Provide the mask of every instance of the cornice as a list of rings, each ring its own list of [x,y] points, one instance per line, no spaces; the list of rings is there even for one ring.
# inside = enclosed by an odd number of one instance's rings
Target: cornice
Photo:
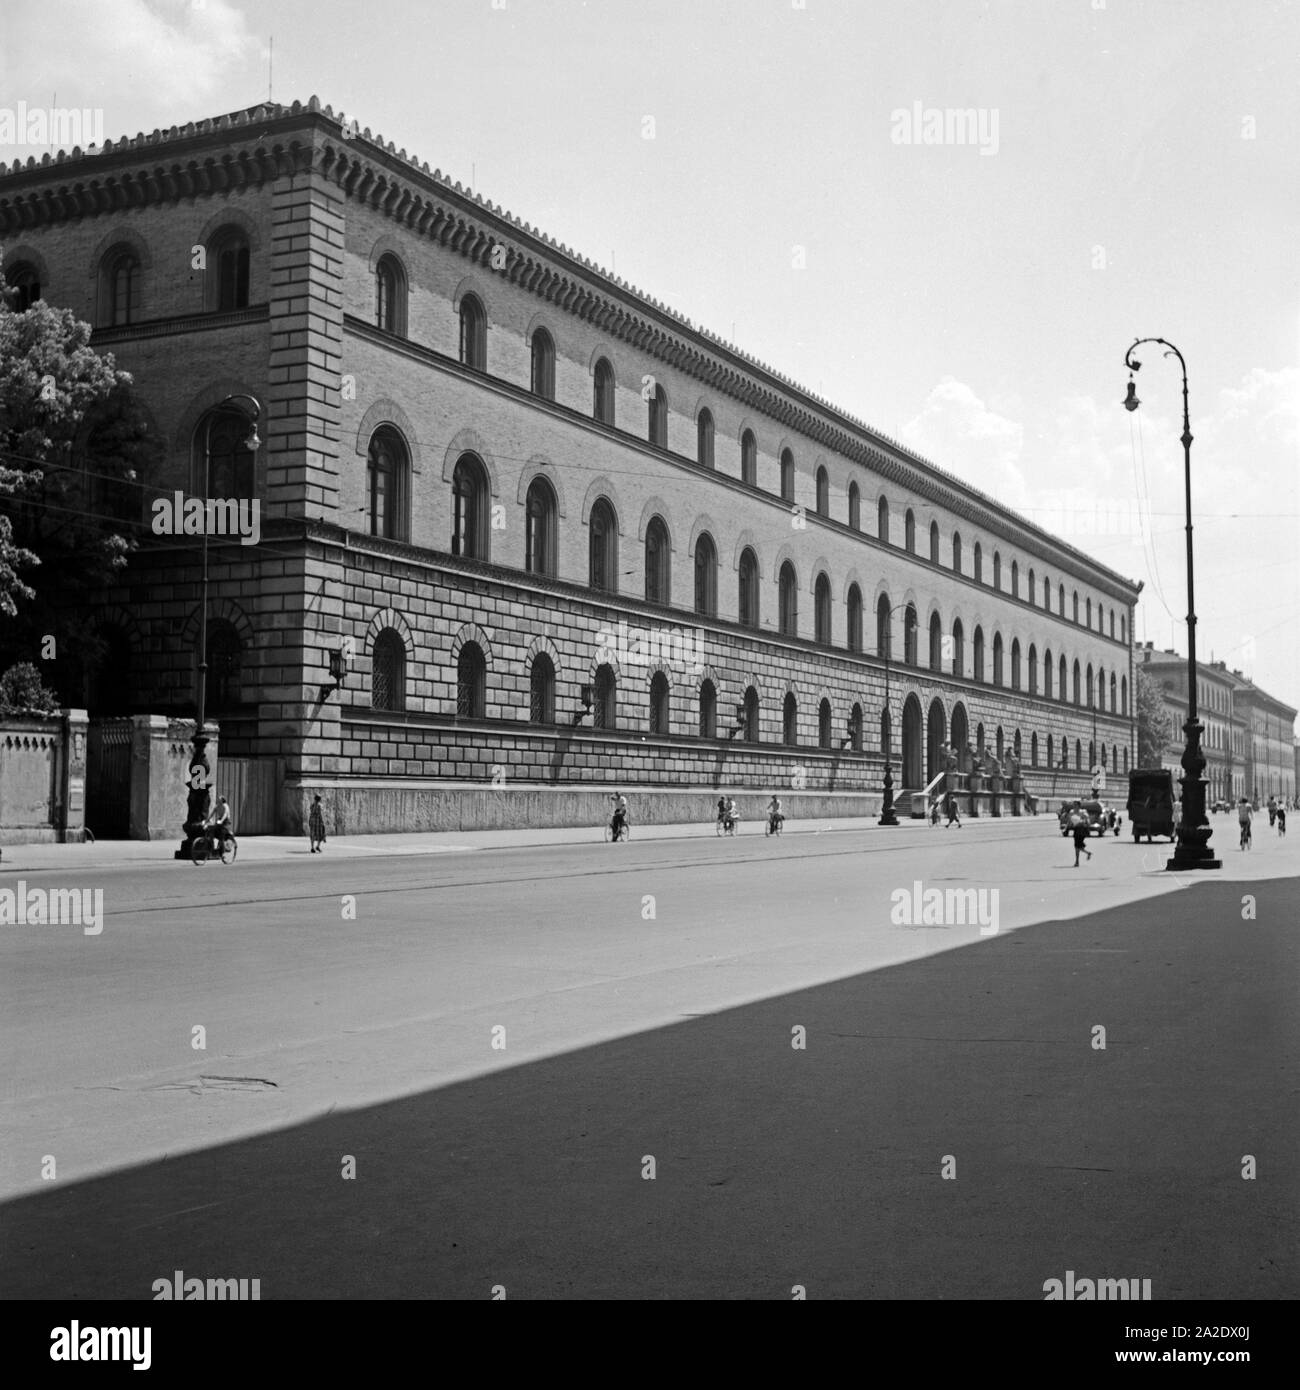
[[[286,175],[314,171],[336,184],[345,197],[368,205],[418,236],[423,236],[617,338],[921,498],[935,502],[992,536],[1033,551],[1130,606],[1142,587],[1004,508],[992,498],[666,306],[576,252],[372,134],[312,96],[307,103],[265,103],[242,111],[104,145],[102,151],[61,153],[0,170],[0,238],[55,222],[254,188]],[[152,155],[166,147],[171,161],[155,163]],[[66,182],[52,182],[51,171],[61,171]]]

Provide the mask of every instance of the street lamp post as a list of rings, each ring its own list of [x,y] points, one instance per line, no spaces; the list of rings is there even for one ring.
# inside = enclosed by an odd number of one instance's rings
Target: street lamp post
[[[205,752],[210,739],[205,733],[206,717],[207,652],[206,646],[209,580],[207,505],[211,489],[211,436],[213,425],[221,408],[235,401],[245,401],[249,404],[250,432],[244,447],[255,453],[261,442],[256,431],[261,407],[255,398],[244,393],[234,393],[224,398],[209,412],[204,435],[204,523],[202,527],[202,564],[196,700],[196,718],[187,781],[187,816],[184,827],[185,837],[175,859],[190,859],[193,840],[202,830],[210,809],[211,785],[210,765]]]
[[[890,608],[886,616],[884,649],[885,669],[885,715],[886,729],[885,764],[883,778],[883,789],[882,812],[878,822],[879,826],[895,826],[899,824],[894,803],[892,767],[892,714],[890,704],[890,656],[892,648],[892,630],[889,623],[894,613],[910,607],[907,602]],[[904,636],[906,661],[906,629]]]
[[[1221,861],[1214,857],[1208,843],[1212,833],[1206,814],[1206,784],[1203,776],[1206,760],[1201,747],[1202,727],[1198,717],[1196,644],[1190,454],[1193,438],[1190,429],[1188,380],[1185,359],[1174,345],[1161,338],[1136,339],[1126,353],[1125,364],[1131,373],[1138,371],[1141,365],[1131,354],[1143,343],[1156,343],[1166,349],[1165,356],[1175,356],[1179,362],[1183,381],[1183,430],[1181,438],[1185,459],[1185,523],[1188,612],[1188,716],[1184,726],[1186,742],[1181,761],[1184,772],[1182,779],[1182,814],[1177,833],[1177,843],[1173,857],[1167,861],[1166,870],[1214,870],[1222,867]],[[1124,406],[1134,412],[1141,404],[1136,395],[1135,384],[1131,374]]]

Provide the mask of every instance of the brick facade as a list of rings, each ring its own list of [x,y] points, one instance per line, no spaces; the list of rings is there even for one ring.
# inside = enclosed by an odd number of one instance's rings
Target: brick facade
[[[1079,795],[1096,757],[1122,775],[1134,746],[1130,699],[1133,584],[531,229],[368,135],[344,140],[337,117],[313,103],[261,109],[0,175],[0,224],[6,269],[26,260],[48,275],[42,295],[104,325],[102,257],[119,244],[137,248],[142,288],[131,324],[97,328],[95,340],[129,370],[171,450],[159,491],[200,489],[205,414],[235,392],[261,403],[254,487],[264,509],[260,545],[210,544],[210,614],[239,636],[238,702],[217,713],[227,754],[285,758],[290,825],[303,789],[393,778],[670,787],[794,787],[831,794],[879,790],[886,667],[877,638],[877,604],[890,608],[889,703],[899,787],[918,788],[938,765],[938,747],[964,713],[970,743],[1011,752],[1019,735],[1025,782],[1041,794]],[[104,619],[127,633],[134,708],[183,714],[192,708],[200,571],[193,541],[147,537],[121,584],[104,596]],[[486,557],[453,556],[453,471],[466,453],[480,460],[487,478]],[[250,245],[247,304],[222,311],[192,252],[234,226]],[[392,537],[369,535],[369,450],[382,425],[403,447]],[[689,635],[691,666],[601,651],[617,625]],[[527,494],[540,476],[554,492],[554,559],[543,574],[526,570]],[[616,517],[616,594],[588,582],[592,506],[603,497]],[[375,642],[394,633],[404,656],[401,710],[371,708]],[[486,703],[481,718],[458,715],[458,655],[472,641],[486,660]],[[602,663],[617,679],[615,728],[573,720]],[[483,370],[461,362],[460,308],[472,294],[487,311]],[[554,664],[554,726],[530,722],[530,670],[540,652]],[[646,602],[647,534],[655,517],[668,529],[667,594]],[[402,269],[396,332],[376,326],[376,272],[384,256]],[[716,613],[695,613],[696,548],[706,534],[716,547]],[[554,399],[530,390],[532,349],[541,329],[554,341]],[[739,569],[747,548],[758,561],[758,628],[740,624]],[[614,367],[614,423],[593,419],[593,377],[601,358]],[[759,699],[758,741],[725,737],[748,687]],[[648,443],[646,393],[667,392],[667,445]],[[700,737],[700,685],[709,679],[717,692],[717,737]],[[650,681],[668,677],[667,728],[651,734]],[[696,460],[700,411],[713,417],[713,468]],[[356,657],[340,690],[328,679],[329,652],[342,647]],[[780,572],[793,571],[797,614],[783,633]],[[829,640],[815,641],[816,593],[829,581]],[[740,450],[746,430],[758,444],[755,482],[741,481]],[[861,650],[850,650],[849,599],[861,596]],[[783,746],[786,696],[797,701],[797,746]],[[861,711],[861,746],[840,747],[856,705]],[[793,456],[793,498],[781,498],[781,457]],[[906,607],[916,614],[915,660],[905,654]],[[849,487],[860,492],[860,522],[850,525]],[[932,617],[942,643],[929,670]],[[877,534],[880,499],[888,506],[887,536]],[[983,635],[983,679],[975,671],[977,632]],[[830,702],[829,748],[818,714]]]

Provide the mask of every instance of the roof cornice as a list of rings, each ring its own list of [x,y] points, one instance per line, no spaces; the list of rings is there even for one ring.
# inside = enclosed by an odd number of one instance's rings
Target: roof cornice
[[[1143,587],[1007,509],[988,495],[746,353],[554,239],[345,118],[314,96],[306,103],[265,103],[239,112],[105,144],[100,152],[49,155],[0,171],[0,239],[36,226],[260,186],[283,175],[314,170],[337,184],[344,196],[367,204],[420,236],[426,236],[630,345],[697,379],[917,496],[943,506],[967,522],[1083,577],[1117,601],[1131,605]]]

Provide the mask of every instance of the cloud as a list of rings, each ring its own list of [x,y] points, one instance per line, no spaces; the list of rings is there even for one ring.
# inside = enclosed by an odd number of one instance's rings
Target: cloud
[[[1027,496],[1024,478],[1020,468],[1025,432],[1023,425],[989,408],[969,386],[948,376],[932,389],[919,414],[902,428],[902,441],[917,452],[974,487],[1000,499],[1012,507],[1024,506]]]

